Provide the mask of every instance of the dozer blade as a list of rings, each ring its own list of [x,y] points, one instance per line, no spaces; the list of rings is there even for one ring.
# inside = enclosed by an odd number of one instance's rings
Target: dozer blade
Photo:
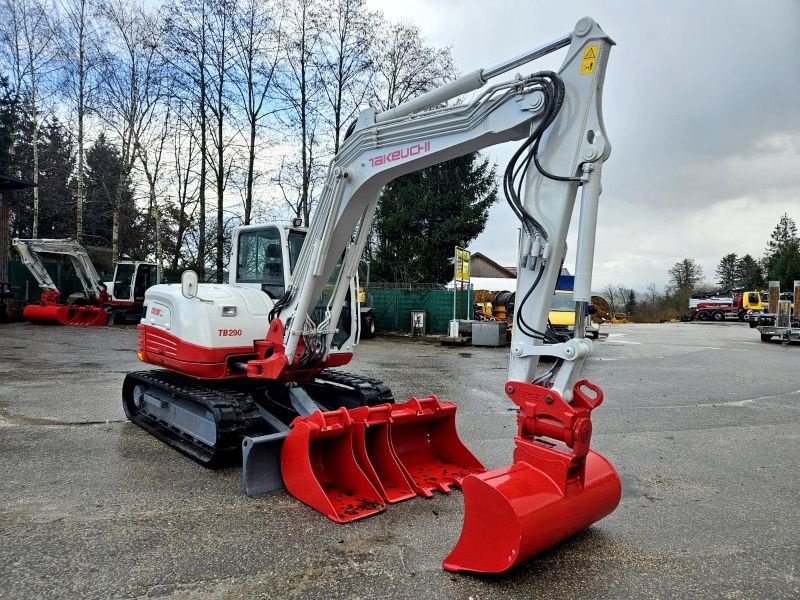
[[[360,407],[349,411],[354,423],[353,440],[355,456],[359,465],[384,500],[391,504],[415,497],[416,493],[398,460],[390,443],[389,430],[392,407],[389,403],[371,407]]]
[[[469,475],[486,472],[485,468],[463,443],[457,434],[455,422],[456,406],[448,402],[440,402],[434,395],[423,399],[412,398],[405,403],[392,406],[390,433],[391,444],[399,461],[417,493],[430,498],[434,489],[449,494],[451,485],[460,486],[463,479]]]
[[[254,437],[246,436],[242,442],[243,476],[243,482],[245,493],[249,496],[260,494],[284,488],[281,472],[281,449],[289,432],[281,432]]]
[[[443,562],[443,569],[459,572],[500,573],[586,528],[611,513],[618,505],[621,495],[621,481],[610,462],[589,448],[591,433],[590,412],[603,401],[602,390],[585,380],[574,385],[572,405],[554,391],[527,383],[509,382],[506,392],[520,407],[518,418],[519,427],[513,465],[466,478],[463,482],[465,509],[463,529],[457,544]],[[587,396],[584,387],[594,392],[594,397]]]
[[[296,417],[292,424],[281,451],[281,471],[285,487],[289,493],[334,521],[344,523],[370,516],[384,510],[386,506],[379,493],[359,465],[353,450],[353,421],[345,408],[329,412],[316,412],[307,416]]]
[[[281,450],[290,429],[282,421],[262,406],[258,406],[259,413],[264,424],[272,431],[268,434],[254,437],[245,436],[242,441],[243,486],[247,495],[251,496],[284,488],[283,480],[281,472]],[[289,398],[293,408],[300,416],[307,416],[320,410],[319,406],[315,403],[302,388],[296,387],[289,390]]]

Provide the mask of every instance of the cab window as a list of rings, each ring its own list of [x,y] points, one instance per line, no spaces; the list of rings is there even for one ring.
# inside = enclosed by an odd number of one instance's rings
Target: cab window
[[[265,229],[241,232],[238,238],[237,259],[237,281],[243,283],[260,283],[263,290],[274,298],[283,295],[285,290],[285,285],[283,273],[283,260],[280,234],[277,228],[271,227]]]
[[[122,300],[130,300],[135,267],[134,264],[128,263],[121,263],[116,266],[113,294],[114,298]]]

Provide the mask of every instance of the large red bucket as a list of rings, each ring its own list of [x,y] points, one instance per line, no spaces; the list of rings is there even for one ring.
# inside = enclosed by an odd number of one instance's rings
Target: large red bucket
[[[59,311],[64,305],[54,305],[28,304],[23,310],[22,314],[24,319],[33,323],[42,324],[61,324],[59,317]]]
[[[385,506],[382,498],[358,463],[353,448],[353,421],[345,408],[336,411],[315,413],[294,419],[281,451],[281,472],[286,490],[300,500],[336,522],[343,523],[370,516],[384,510]]]
[[[390,403],[371,407],[364,406],[349,411],[354,423],[353,437],[354,451],[358,463],[383,498],[391,504],[415,497],[416,493],[405,473],[391,445],[389,428],[392,409]]]
[[[418,494],[431,498],[433,490],[449,493],[451,485],[460,486],[463,479],[469,475],[485,472],[485,468],[480,462],[466,447],[458,436],[455,422],[456,406],[449,402],[440,402],[434,395],[423,399],[412,398],[405,403],[392,406],[390,434],[391,443],[396,455]]]
[[[464,479],[462,486],[465,504],[464,524],[458,543],[442,563],[446,570],[459,572],[500,573],[584,529],[611,513],[618,505],[621,495],[621,482],[613,466],[601,455],[589,449],[591,434],[590,412],[603,401],[602,390],[586,381],[576,383],[572,405],[568,404],[556,392],[530,384],[510,382],[506,390],[520,407],[519,426],[513,465]],[[594,398],[585,393],[585,387],[594,392]]]

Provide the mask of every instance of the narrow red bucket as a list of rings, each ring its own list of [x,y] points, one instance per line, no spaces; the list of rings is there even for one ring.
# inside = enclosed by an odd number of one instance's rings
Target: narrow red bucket
[[[392,409],[390,403],[371,407],[365,406],[350,410],[349,413],[354,422],[353,431],[354,452],[358,463],[386,502],[394,503],[415,497],[416,493],[406,476],[391,446],[389,434],[390,420]]]
[[[344,523],[370,516],[384,510],[385,506],[381,496],[357,462],[353,449],[353,422],[345,408],[329,412],[317,412],[307,416],[296,418],[292,423],[281,452],[281,472],[286,490],[295,497],[323,514],[335,522]]]
[[[391,444],[399,461],[418,494],[431,498],[433,489],[449,494],[451,485],[460,486],[463,479],[469,475],[485,472],[485,468],[463,443],[458,436],[455,422],[456,406],[449,402],[440,402],[435,395],[423,399],[412,398],[405,403],[392,406],[390,433]]]
[[[602,391],[590,382],[580,381],[574,387],[572,405],[553,391],[530,384],[510,382],[506,391],[521,408],[518,418],[520,433],[517,437],[513,465],[464,479],[462,487],[465,504],[464,524],[457,544],[443,562],[443,569],[459,572],[498,573],[505,571],[563,540],[587,528],[613,511],[621,498],[621,482],[612,464],[599,454],[589,449],[591,434],[590,412],[603,401]],[[585,388],[595,393],[594,397],[586,395]]]

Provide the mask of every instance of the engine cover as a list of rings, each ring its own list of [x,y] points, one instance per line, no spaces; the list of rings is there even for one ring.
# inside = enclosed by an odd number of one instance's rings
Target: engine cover
[[[182,295],[180,285],[164,284],[150,287],[145,294],[145,312],[140,324],[139,358],[145,362],[201,378],[223,378],[243,375],[231,369],[230,358],[238,356],[245,357],[254,353],[254,342],[265,338],[268,327],[268,314],[273,304],[272,300],[260,290],[233,285],[211,284],[199,284],[197,297],[187,298]]]

